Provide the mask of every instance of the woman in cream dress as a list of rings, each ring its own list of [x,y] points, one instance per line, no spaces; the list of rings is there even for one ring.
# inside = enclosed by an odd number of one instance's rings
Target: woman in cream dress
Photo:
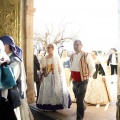
[[[105,68],[103,63],[102,65],[102,60],[100,59],[98,59],[97,53],[98,52],[94,51],[92,52],[92,56],[94,60],[96,68],[96,72],[94,73],[93,78],[92,76],[89,80],[87,89],[85,97],[85,102],[88,103],[93,104],[98,106],[95,107],[99,107],[101,105],[106,105],[106,109],[105,107],[106,110],[108,106],[111,101],[110,83],[109,82],[107,75],[107,73],[105,69],[106,67]]]
[[[39,94],[37,102],[37,107],[42,110],[47,111],[51,110],[53,111],[66,108],[69,108],[71,104],[70,98],[66,82],[63,67],[60,58],[55,50],[55,46],[53,44],[49,44],[47,48],[48,55],[45,58],[43,62],[43,69],[44,77],[41,83]]]

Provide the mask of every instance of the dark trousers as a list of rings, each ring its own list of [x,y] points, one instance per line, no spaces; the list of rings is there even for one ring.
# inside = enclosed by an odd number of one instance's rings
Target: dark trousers
[[[10,105],[9,101],[6,99],[2,97],[0,97],[0,120],[17,120],[16,116],[14,111]]]
[[[77,120],[82,120],[84,116],[85,106],[84,99],[87,87],[88,81],[89,80],[84,80],[86,81],[76,82],[73,81],[73,91],[76,99],[77,109]]]
[[[111,65],[111,75],[117,74],[117,65]]]

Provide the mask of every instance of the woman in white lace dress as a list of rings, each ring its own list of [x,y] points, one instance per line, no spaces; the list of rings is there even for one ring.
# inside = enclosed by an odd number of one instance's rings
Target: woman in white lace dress
[[[39,94],[37,102],[37,106],[39,109],[46,110],[57,110],[67,108],[69,108],[71,104],[70,98],[66,82],[63,68],[59,55],[58,56],[57,51],[53,50],[55,49],[55,46],[53,44],[49,44],[47,48],[48,55],[45,58],[43,62],[43,67],[44,77],[41,83]]]
[[[96,67],[96,71],[93,76],[93,78],[92,76],[89,80],[87,89],[85,98],[85,102],[88,103],[97,105],[98,108],[101,105],[108,105],[111,100],[110,90],[110,86],[109,81],[107,77],[107,73],[105,69],[107,67],[104,67],[104,63],[102,63],[102,59],[101,61],[100,57],[97,56],[97,52],[95,51],[93,51],[92,54],[92,56],[94,60]]]

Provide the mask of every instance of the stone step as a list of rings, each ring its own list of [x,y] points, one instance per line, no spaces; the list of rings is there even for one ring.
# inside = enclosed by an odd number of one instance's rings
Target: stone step
[[[37,108],[35,103],[29,105],[32,113],[34,117],[34,120],[61,120],[57,118],[56,118],[53,116],[48,115],[47,112],[45,112]]]

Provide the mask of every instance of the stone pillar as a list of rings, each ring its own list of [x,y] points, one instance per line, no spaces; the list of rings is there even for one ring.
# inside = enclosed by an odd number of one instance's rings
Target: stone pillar
[[[26,70],[27,78],[27,87],[28,85],[27,94],[28,102],[29,104],[35,102],[35,96],[34,89],[33,74],[33,15],[35,11],[34,7],[33,9],[34,0],[26,0],[25,6],[26,4],[25,9],[26,12],[25,15],[26,13],[25,18],[25,22],[26,20],[25,25],[26,23],[25,27],[26,31],[25,29],[25,43],[26,49],[25,54],[26,52],[25,59]]]
[[[118,78],[117,91],[117,98],[118,100],[116,104],[117,106],[116,118],[117,116],[116,120],[120,120],[120,52],[118,55],[118,62],[119,60],[118,65]]]
[[[117,98],[118,100],[116,104],[117,106],[116,119],[116,120],[120,120],[120,47],[118,47],[118,78],[117,91]],[[119,22],[119,38],[120,36],[120,0],[118,0],[118,8]],[[120,39],[118,42],[118,45],[120,45]]]

